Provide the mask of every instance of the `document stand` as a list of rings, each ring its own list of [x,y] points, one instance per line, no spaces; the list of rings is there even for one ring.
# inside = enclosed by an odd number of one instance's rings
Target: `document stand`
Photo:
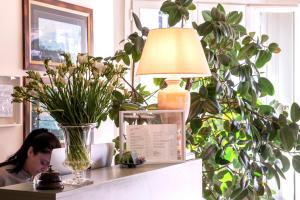
[[[135,153],[139,156],[144,157],[147,163],[166,163],[181,162],[185,160],[185,133],[184,110],[151,110],[149,111],[122,111],[119,113],[120,117],[119,127],[120,133],[120,148],[121,154],[126,151],[130,151]]]

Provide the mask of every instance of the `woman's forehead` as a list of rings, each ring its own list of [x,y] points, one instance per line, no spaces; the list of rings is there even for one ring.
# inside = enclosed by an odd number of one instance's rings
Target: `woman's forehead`
[[[42,158],[46,158],[47,159],[51,157],[51,153],[49,152],[50,153],[46,153],[38,152],[36,155],[37,157]]]

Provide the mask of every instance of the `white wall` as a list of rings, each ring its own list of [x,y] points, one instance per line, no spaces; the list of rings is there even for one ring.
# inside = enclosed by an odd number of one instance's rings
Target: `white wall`
[[[23,69],[22,56],[22,0],[10,0],[8,1],[1,1],[0,8],[0,22],[1,26],[0,31],[0,76],[7,76],[12,75],[17,76],[21,76],[25,74]],[[94,12],[94,56],[111,56],[114,52],[114,29],[113,6],[113,1],[108,0],[104,1],[96,0],[63,0],[66,2],[76,4],[87,7],[92,8]],[[17,127],[8,127],[6,128],[0,127],[0,162],[6,159],[8,156],[16,151],[22,143],[23,137],[23,129],[22,125]],[[95,139],[96,142],[105,141],[110,141],[113,136],[114,129],[112,121],[103,124],[103,130],[97,131],[101,134],[96,134]]]

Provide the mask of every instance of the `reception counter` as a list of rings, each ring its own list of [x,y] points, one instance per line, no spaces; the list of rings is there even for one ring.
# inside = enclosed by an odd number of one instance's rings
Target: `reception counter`
[[[94,182],[90,185],[80,187],[70,186],[66,185],[64,189],[60,191],[52,190],[43,191],[41,190],[34,190],[32,183],[26,183],[8,186],[0,188],[0,199],[7,200],[92,200],[96,199],[103,200],[197,200],[201,199],[202,193],[202,178],[201,173],[202,169],[201,160],[193,160],[182,163],[172,164],[147,164],[129,169],[116,166],[98,169],[90,171],[88,175]]]

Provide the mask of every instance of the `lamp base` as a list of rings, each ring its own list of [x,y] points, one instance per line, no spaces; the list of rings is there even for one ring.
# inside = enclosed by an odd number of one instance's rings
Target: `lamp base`
[[[185,120],[187,119],[189,113],[190,105],[190,95],[189,91],[185,90],[179,86],[181,79],[177,78],[169,78],[164,81],[166,82],[168,86],[164,89],[159,91],[158,94],[158,109],[165,110],[184,110]]]

